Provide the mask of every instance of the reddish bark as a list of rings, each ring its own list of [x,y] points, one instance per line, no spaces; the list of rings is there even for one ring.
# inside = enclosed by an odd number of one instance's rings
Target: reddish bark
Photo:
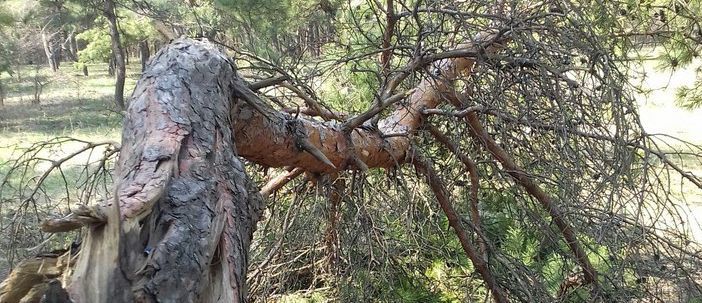
[[[379,131],[362,128],[356,128],[346,133],[333,124],[296,119],[290,114],[278,112],[270,108],[256,108],[246,103],[240,103],[234,109],[232,115],[237,117],[233,121],[239,155],[251,161],[271,167],[295,166],[310,172],[333,172],[351,165],[355,166],[353,158],[357,158],[370,168],[388,168],[403,163],[411,141],[410,137],[423,122],[421,110],[435,107],[442,102],[442,95],[449,93],[453,88],[451,81],[461,73],[470,70],[475,62],[473,58],[446,58],[436,64],[438,70],[436,74],[441,75],[440,79],[424,79],[407,99],[405,105],[401,105],[391,114],[379,122]],[[308,152],[301,146],[300,141],[308,142],[328,159],[333,166],[326,164]],[[460,49],[471,49],[464,45]],[[246,85],[239,85],[244,89]]]

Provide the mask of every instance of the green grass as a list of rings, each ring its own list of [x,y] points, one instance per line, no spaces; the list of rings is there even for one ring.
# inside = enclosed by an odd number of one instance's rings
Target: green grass
[[[70,63],[65,63],[56,74],[46,66],[23,66],[12,75],[4,74],[0,75],[6,94],[4,106],[0,108],[0,180],[4,180],[15,159],[33,144],[57,137],[71,137],[89,141],[120,141],[123,115],[114,105],[114,77],[107,74],[107,64],[89,66],[90,75],[86,77]],[[62,171],[56,170],[46,179],[35,203],[30,203],[30,208],[16,208],[21,204],[14,188],[5,186],[0,193],[0,226],[3,230],[12,224],[16,213],[23,213],[21,221],[20,240],[11,240],[7,237],[0,238],[0,246],[18,248],[20,253],[32,254],[25,249],[46,239],[48,235],[37,233],[36,227],[37,221],[35,213],[37,208],[40,214],[61,212],[79,201],[81,179],[85,179],[85,164],[98,159],[104,149],[100,149],[91,154],[86,152],[62,165]],[[85,145],[78,142],[69,142],[42,149],[37,156],[49,159],[59,159]],[[32,177],[40,175],[52,165],[49,161],[40,161],[29,166],[23,174],[12,175],[8,180],[11,185],[32,184],[33,180],[21,179],[25,176]],[[128,65],[125,96],[129,96],[140,73],[140,66]],[[0,256],[0,278],[5,276],[10,261],[8,256],[3,252]],[[33,104],[36,80],[43,84],[39,104]],[[60,247],[66,245],[55,241],[70,241],[71,239],[60,236],[47,243],[47,247]],[[69,180],[68,186],[64,179]]]
[[[0,107],[0,178],[6,174],[8,160],[16,158],[23,149],[34,143],[61,136],[73,137],[89,141],[120,140],[121,128],[123,116],[116,108],[113,101],[114,87],[114,78],[108,75],[106,64],[89,66],[90,75],[86,77],[70,63],[64,63],[58,72],[54,73],[46,66],[24,66],[11,77],[4,73],[0,79],[6,88],[7,94],[4,107]],[[128,67],[125,95],[129,96],[139,75],[140,67],[135,64]],[[45,84],[40,99],[40,104],[33,104],[35,75]],[[81,144],[72,143],[63,145],[61,150],[53,150],[53,155],[48,152],[39,156],[53,156],[80,148]],[[78,157],[75,164],[84,163],[85,159]]]
[[[103,138],[119,139],[122,116],[115,108],[113,101],[114,81],[113,77],[107,75],[107,65],[93,65],[89,66],[90,76],[86,77],[73,68],[69,63],[65,63],[56,74],[44,66],[38,70],[33,66],[24,66],[11,78],[5,74],[0,78],[6,87],[7,95],[4,108],[0,108],[0,146],[6,146],[27,143],[58,136],[76,136],[84,139]],[[138,66],[129,66],[125,95],[129,96],[138,75]],[[34,98],[35,89],[34,84],[35,74],[45,85],[41,93],[40,104],[31,104]]]
[[[114,77],[108,75],[106,64],[88,66],[90,75],[86,77],[70,63],[64,63],[58,72],[54,73],[46,66],[23,66],[11,77],[5,73],[0,78],[7,91],[4,107],[0,107],[0,179],[7,173],[8,160],[15,158],[27,147],[34,143],[61,136],[73,137],[89,141],[120,141],[121,127],[123,116],[116,108],[113,100],[114,88]],[[140,73],[140,65],[130,65],[127,72],[128,78],[126,82],[125,95],[129,96]],[[81,148],[81,143],[69,143],[53,149],[42,152],[39,156],[55,156]],[[39,104],[32,104],[35,91],[35,77],[44,84]],[[74,165],[84,164],[88,155],[74,159]],[[47,165],[37,165],[38,170],[44,169]],[[61,191],[60,182],[55,182]]]

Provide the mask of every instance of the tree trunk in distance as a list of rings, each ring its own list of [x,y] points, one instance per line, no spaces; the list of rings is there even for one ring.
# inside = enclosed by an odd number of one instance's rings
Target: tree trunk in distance
[[[109,60],[108,63],[108,75],[110,76],[114,76],[115,74],[115,62],[114,55],[112,55]]]
[[[0,107],[2,107],[4,106],[5,92],[4,87],[2,82],[0,80]]]
[[[124,94],[124,90],[126,70],[124,50],[122,46],[117,21],[115,6],[113,0],[104,0],[104,8],[103,12],[108,22],[110,31],[112,48],[114,57],[116,82],[115,85],[115,103],[119,109],[125,109]]]
[[[35,105],[40,104],[41,92],[42,94],[43,87],[43,83],[41,83],[41,81],[39,77],[39,72],[40,68],[38,64],[36,65],[35,66],[35,72],[33,80],[34,80],[34,97],[32,101],[30,102]]]
[[[47,60],[48,63],[53,72],[57,71],[58,66],[55,66],[55,62],[53,59],[53,53],[51,49],[51,44],[50,37],[47,37],[46,33],[43,30],[41,34],[42,42],[42,43]]]
[[[62,50],[61,46],[60,37],[59,35],[55,34],[51,36],[50,50],[51,54],[52,68],[55,73],[60,67]]]
[[[140,60],[142,69],[142,73],[145,70],[150,56],[150,52],[148,44],[149,43],[145,40],[139,43]]]
[[[70,35],[69,39],[70,39],[69,45],[69,49],[72,57],[72,60],[77,63],[79,58],[78,53],[78,47],[77,40],[75,37],[75,32],[71,32]]]

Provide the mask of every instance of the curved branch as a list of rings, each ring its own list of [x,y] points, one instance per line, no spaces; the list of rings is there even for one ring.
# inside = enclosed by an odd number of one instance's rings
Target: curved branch
[[[449,224],[454,230],[463,249],[477,270],[480,274],[493,295],[494,301],[499,303],[508,301],[505,293],[497,283],[486,262],[481,256],[473,247],[457,213],[449,200],[449,194],[436,172],[427,159],[416,150],[412,150],[412,162],[419,173],[425,176],[427,184],[429,185],[435,195],[437,201],[447,217]]]
[[[561,211],[548,194],[547,194],[536,184],[529,178],[528,174],[517,165],[511,158],[508,153],[499,146],[490,136],[482,126],[475,112],[471,112],[466,115],[466,120],[468,124],[471,135],[474,138],[503,165],[505,171],[531,195],[542,204],[547,211],[562,234],[567,244],[582,268],[585,276],[585,283],[593,283],[597,288],[597,272],[591,263],[585,251],[581,246],[573,229],[566,221]]]
[[[477,239],[481,249],[481,253],[485,256],[487,252],[487,246],[485,243],[481,228],[481,223],[478,204],[478,196],[479,184],[478,169],[476,163],[469,157],[460,151],[456,145],[443,133],[439,129],[433,125],[429,124],[427,127],[430,132],[438,141],[449,149],[452,153],[456,155],[465,166],[469,174],[471,182],[471,218],[476,231],[478,235]]]
[[[476,61],[476,57],[470,57],[471,54],[497,51],[500,47],[499,43],[503,41],[495,36],[489,36],[478,40],[475,44],[458,46],[460,52],[454,55],[467,57],[452,57],[440,60],[436,64],[438,79],[429,78],[422,81],[396,110],[378,123],[378,129],[364,127],[357,123],[353,122],[345,128],[335,123],[323,123],[296,118],[289,114],[276,111],[267,105],[244,85],[237,85],[237,96],[246,96],[247,103],[238,103],[232,111],[235,139],[239,155],[251,161],[271,167],[295,166],[310,172],[333,172],[343,169],[360,161],[370,168],[387,168],[395,166],[405,161],[406,153],[410,145],[410,137],[423,122],[422,110],[435,108],[443,101],[441,96],[453,90],[452,81],[461,74],[472,69]],[[395,102],[403,98],[390,98],[391,93],[409,72],[434,61],[426,58],[446,58],[442,56],[426,56],[412,61],[402,72],[395,75],[385,86],[383,95],[385,100]],[[300,148],[299,140],[307,141],[325,156],[308,154],[309,148]],[[384,134],[393,134],[389,138]]]

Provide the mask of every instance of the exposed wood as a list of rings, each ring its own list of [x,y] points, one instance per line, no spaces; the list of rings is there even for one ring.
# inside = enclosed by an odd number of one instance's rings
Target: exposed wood
[[[74,209],[70,214],[61,218],[55,218],[46,220],[41,223],[41,227],[42,231],[52,233],[65,232],[77,229],[86,226],[92,226],[101,224],[106,222],[107,219],[104,213],[100,213],[99,209],[84,205],[80,205]]]
[[[300,175],[305,171],[299,168],[296,168],[281,174],[275,177],[263,186],[259,192],[263,198],[269,196],[281,188],[290,181],[294,179]]]
[[[40,256],[22,261],[14,268],[10,274],[0,285],[0,302],[38,302],[44,294],[49,288],[47,283],[51,279],[61,276],[71,259],[71,254],[68,252],[61,255],[56,255]]]

